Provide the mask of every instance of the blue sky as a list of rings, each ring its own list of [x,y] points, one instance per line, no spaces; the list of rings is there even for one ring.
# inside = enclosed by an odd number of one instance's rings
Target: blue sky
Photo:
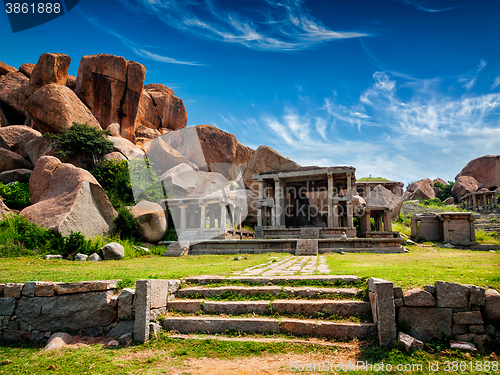
[[[59,52],[71,56],[70,74],[76,75],[80,58],[84,55],[103,53],[115,54],[144,64],[147,69],[146,83],[162,83],[173,89],[184,102],[188,112],[188,125],[211,124],[236,135],[240,142],[253,148],[265,144],[302,165],[351,165],[357,168],[357,178],[372,175],[409,182],[428,177],[452,180],[467,162],[482,155],[500,153],[500,1],[424,1],[408,0],[376,1],[326,1],[266,0],[241,1],[141,0],[106,1],[82,0],[72,11],[50,22],[22,32],[12,33],[5,12],[0,15],[0,60],[17,67],[26,62],[36,62],[43,52]]]

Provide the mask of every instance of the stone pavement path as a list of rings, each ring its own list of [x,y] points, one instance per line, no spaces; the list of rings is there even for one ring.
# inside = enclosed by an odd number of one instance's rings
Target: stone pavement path
[[[288,256],[283,259],[272,257],[271,260],[266,263],[251,267],[248,268],[240,272],[235,272],[234,275],[247,276],[279,276],[300,275],[329,274],[330,270],[324,256]]]

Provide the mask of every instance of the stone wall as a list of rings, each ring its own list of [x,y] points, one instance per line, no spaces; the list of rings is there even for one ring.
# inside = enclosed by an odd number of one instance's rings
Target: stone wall
[[[370,299],[374,320],[378,327],[380,344],[385,345],[393,344],[396,339],[396,328],[419,341],[426,342],[444,335],[453,340],[470,342],[483,349],[493,340],[499,340],[500,320],[500,293],[493,289],[486,290],[481,287],[470,285],[464,285],[441,281],[436,281],[434,285],[427,285],[424,289],[416,288],[403,292],[402,288],[393,286],[389,281],[371,278],[369,282]]]
[[[118,291],[117,284],[120,280],[101,280],[70,283],[44,282],[9,283],[0,285],[0,342],[43,342],[54,332],[69,332],[86,336],[105,336],[119,338],[124,335],[133,335],[134,341],[145,342],[149,336],[150,321],[166,310],[167,300],[173,298],[180,285],[180,280],[137,280],[136,290],[127,288]]]

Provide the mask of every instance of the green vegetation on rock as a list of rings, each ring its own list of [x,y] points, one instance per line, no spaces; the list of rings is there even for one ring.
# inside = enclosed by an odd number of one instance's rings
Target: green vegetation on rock
[[[3,199],[4,203],[11,209],[17,210],[21,210],[30,205],[29,183],[16,182],[6,185],[0,182],[0,195]]]

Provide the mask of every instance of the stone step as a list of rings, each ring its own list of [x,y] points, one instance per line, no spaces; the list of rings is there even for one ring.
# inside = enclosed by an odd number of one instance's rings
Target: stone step
[[[289,296],[308,298],[321,298],[322,296],[333,295],[346,298],[352,298],[361,295],[363,290],[355,288],[338,288],[316,287],[292,287],[270,286],[260,286],[256,287],[240,286],[228,286],[208,288],[208,287],[197,286],[179,289],[176,294],[177,297],[210,298],[226,294],[235,294],[243,296],[268,295],[272,295],[276,296],[283,293]]]
[[[201,275],[199,276],[194,276],[185,278],[184,281],[191,284],[196,284],[203,285],[215,283],[236,282],[265,285],[266,284],[277,284],[291,282],[326,282],[335,283],[339,282],[344,283],[353,283],[363,281],[360,277],[349,275],[322,275],[300,276],[271,276],[267,277],[259,276],[236,276],[226,277],[214,275]]]
[[[367,319],[371,316],[370,302],[343,300],[275,300],[271,301],[267,300],[259,301],[209,301],[197,299],[199,300],[175,300],[167,302],[167,310],[169,310],[193,314],[202,311],[208,314],[216,314],[239,315],[252,313],[260,315],[268,315],[276,313],[281,314],[300,314],[309,317],[321,316],[322,313],[325,317],[334,315],[345,318],[354,316]]]
[[[288,319],[254,318],[226,318],[209,316],[211,317],[167,317],[162,321],[162,325],[165,330],[172,331],[176,331],[182,334],[200,333],[215,334],[230,332],[255,333],[266,334],[286,334],[300,336],[325,337],[332,339],[338,339],[351,340],[356,338],[361,339],[365,339],[376,334],[376,325],[372,323],[341,323],[312,320]]]

